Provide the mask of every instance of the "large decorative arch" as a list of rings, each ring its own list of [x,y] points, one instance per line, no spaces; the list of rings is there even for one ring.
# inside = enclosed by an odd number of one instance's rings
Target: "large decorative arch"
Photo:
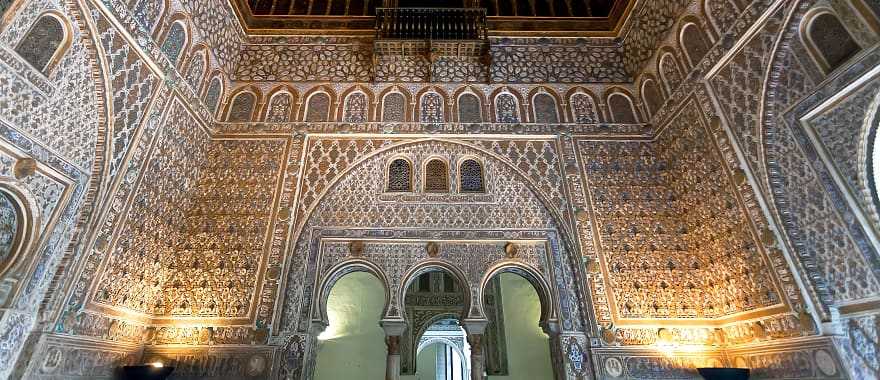
[[[380,147],[352,160],[314,191],[313,201],[303,205],[298,217],[299,224],[293,227],[293,258],[284,271],[283,304],[275,315],[273,332],[286,336],[295,331],[304,331],[302,323],[310,323],[321,292],[312,278],[325,278],[326,269],[351,258],[346,241],[362,240],[382,246],[365,249],[359,259],[371,261],[384,269],[392,296],[382,323],[404,323],[403,297],[410,284],[422,273],[440,270],[447,272],[468,292],[465,313],[470,321],[486,319],[480,304],[473,302],[481,297],[483,276],[492,266],[502,262],[521,261],[528,266],[500,265],[495,269],[514,271],[518,268],[534,268],[521,273],[539,273],[545,279],[537,290],[545,297],[550,283],[554,302],[548,304],[557,309],[564,304],[567,308],[556,312],[565,330],[579,335],[591,310],[583,303],[582,288],[564,287],[576,278],[577,268],[571,267],[569,256],[577,252],[561,218],[560,212],[541,189],[515,164],[482,146],[470,142],[432,137],[408,140]],[[477,156],[495,170],[503,171],[497,178],[505,178],[512,188],[493,191],[512,191],[525,197],[529,209],[542,215],[529,218],[542,226],[517,230],[520,218],[510,221],[513,226],[501,240],[482,240],[478,237],[465,249],[463,245],[453,224],[426,231],[416,228],[407,233],[408,241],[397,239],[387,233],[399,227],[422,225],[420,221],[389,221],[387,225],[364,219],[378,202],[357,201],[366,209],[352,209],[342,203],[352,199],[346,192],[363,192],[371,197],[383,197],[382,184],[365,179],[385,169],[385,164],[390,157],[415,153],[422,155],[411,159],[420,162],[429,154],[470,155]],[[503,217],[499,219],[480,219],[480,228],[491,229],[509,222]],[[507,256],[504,246],[512,241],[527,252],[519,256]],[[282,362],[282,373],[298,373],[300,364]],[[478,262],[471,263],[466,249],[479,249],[484,253]],[[287,344],[284,355],[300,355],[301,347]],[[395,205],[417,207],[419,202],[409,203],[404,199]],[[341,206],[348,210],[342,214],[334,211]],[[544,313],[548,320],[553,322],[552,313]],[[542,236],[538,241],[524,236]],[[388,251],[401,253],[389,256]],[[562,355],[557,349],[553,355]]]
[[[36,203],[36,198],[18,185],[16,180],[9,178],[0,178],[0,197],[4,197],[11,209],[14,214],[16,225],[16,230],[9,246],[7,257],[0,258],[0,279],[6,278],[12,272],[27,273],[28,259],[29,254],[34,248],[39,232],[39,226],[41,225],[39,209]],[[18,283],[22,283],[25,278],[20,278]],[[16,297],[10,296],[6,299],[11,300]]]

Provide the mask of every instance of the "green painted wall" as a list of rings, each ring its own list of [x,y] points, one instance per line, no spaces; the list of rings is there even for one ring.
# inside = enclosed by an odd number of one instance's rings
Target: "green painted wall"
[[[345,276],[339,280],[331,291],[328,301],[328,314],[330,325],[319,337],[318,351],[315,375],[315,380],[376,379],[384,379],[387,350],[384,340],[385,334],[379,325],[379,321],[385,301],[383,287],[380,281],[368,273],[357,272]]]
[[[432,344],[422,350],[417,357],[417,370],[415,375],[407,376],[401,376],[401,379],[414,380],[436,380],[436,359],[438,351],[442,349],[444,345],[437,343],[439,344]]]
[[[505,273],[500,275],[506,339],[508,354],[509,376],[489,376],[490,379],[525,380],[553,380],[553,374],[548,337],[539,326],[540,314],[540,301],[534,288],[526,279],[514,274]]]

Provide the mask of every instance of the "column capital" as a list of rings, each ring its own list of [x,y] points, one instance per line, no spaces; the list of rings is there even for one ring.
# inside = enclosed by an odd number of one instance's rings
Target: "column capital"
[[[469,335],[480,335],[484,334],[485,330],[489,323],[488,319],[465,319],[460,322],[462,326]]]
[[[382,319],[379,323],[385,332],[386,336],[399,336],[403,334],[407,327],[406,321],[402,319]]]

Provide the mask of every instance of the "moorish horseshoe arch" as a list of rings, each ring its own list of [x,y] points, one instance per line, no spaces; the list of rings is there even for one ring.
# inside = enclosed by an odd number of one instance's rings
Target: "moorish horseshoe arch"
[[[318,323],[326,327],[329,323],[327,309],[327,302],[331,291],[337,282],[342,278],[349,274],[357,272],[369,273],[375,277],[382,285],[385,291],[385,303],[383,307],[383,315],[387,314],[390,304],[391,296],[391,291],[388,280],[381,268],[368,260],[353,258],[345,261],[334,266],[328,274],[322,279],[318,286],[320,290],[319,296],[316,301],[318,302],[317,307],[313,308],[312,313],[313,324]]]
[[[546,330],[546,324],[568,319],[569,333],[583,334],[583,322],[590,311],[580,304],[583,297],[581,288],[569,286],[579,273],[567,256],[575,253],[559,212],[530,179],[518,167],[493,153],[461,141],[432,138],[425,138],[403,142],[378,149],[355,160],[331,180],[304,212],[295,233],[296,238],[290,249],[295,252],[285,266],[282,291],[285,298],[273,330],[277,342],[284,343],[284,357],[298,357],[302,362],[283,361],[282,373],[303,374],[307,379],[310,374],[302,369],[312,367],[308,360],[314,360],[314,356],[301,342],[315,338],[303,335],[307,330],[315,335],[314,328],[303,329],[305,324],[326,322],[326,297],[335,280],[345,274],[360,270],[383,274],[386,287],[386,294],[385,319],[391,316],[403,322],[402,298],[409,284],[421,273],[440,269],[452,275],[465,289],[467,315],[485,319],[482,302],[472,302],[481,299],[486,283],[495,275],[505,272],[514,272],[529,281],[541,299],[541,323],[545,330],[555,332],[560,329]],[[333,210],[325,205],[341,192],[342,184],[358,180],[355,171],[364,170],[370,177],[384,173],[384,159],[397,156],[420,146],[429,146],[419,154],[430,155],[431,148],[450,152],[455,155],[477,156],[486,166],[485,170],[495,167],[493,171],[506,172],[509,186],[523,187],[525,199],[547,216],[540,218],[552,231],[537,250],[541,253],[538,266],[526,259],[505,257],[500,246],[499,254],[478,268],[448,257],[417,257],[395,274],[382,269],[384,264],[370,257],[360,256],[354,262],[345,256],[341,261],[329,263],[333,270],[322,269],[317,263],[328,255],[323,247],[316,251],[316,243],[325,237],[341,242],[331,249],[334,255],[348,255],[348,242],[377,240],[364,231],[395,228],[391,226],[363,227],[357,234],[350,236],[322,235],[322,220],[325,209]],[[336,233],[357,230],[358,225],[327,227]],[[563,311],[557,310],[565,299],[570,307]],[[456,226],[437,227],[442,230],[454,230]],[[515,225],[521,222],[504,220],[500,222]],[[552,349],[553,355],[561,355],[562,350]],[[306,278],[306,272],[314,272],[314,278]],[[372,174],[373,166],[379,167],[380,172]],[[478,242],[490,241],[475,236]],[[301,319],[307,314],[310,321]],[[569,359],[553,360],[560,363]],[[496,208],[504,204],[495,202]]]

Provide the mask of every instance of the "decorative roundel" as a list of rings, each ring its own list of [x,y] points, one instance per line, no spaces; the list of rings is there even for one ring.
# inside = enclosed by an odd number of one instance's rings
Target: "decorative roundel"
[[[617,357],[607,357],[604,362],[604,366],[606,374],[614,378],[617,378],[622,376],[624,372],[623,362]]]
[[[63,359],[63,352],[59,348],[55,347],[50,347],[47,351],[45,355],[44,360],[42,364],[42,373],[53,373],[55,369],[59,367]]]
[[[264,355],[255,354],[250,357],[248,361],[247,368],[247,372],[248,376],[255,377],[262,375],[267,367],[267,360]]]
[[[821,373],[827,376],[833,376],[837,374],[837,369],[835,361],[832,355],[826,350],[820,349],[815,352],[814,356],[817,367]]]

